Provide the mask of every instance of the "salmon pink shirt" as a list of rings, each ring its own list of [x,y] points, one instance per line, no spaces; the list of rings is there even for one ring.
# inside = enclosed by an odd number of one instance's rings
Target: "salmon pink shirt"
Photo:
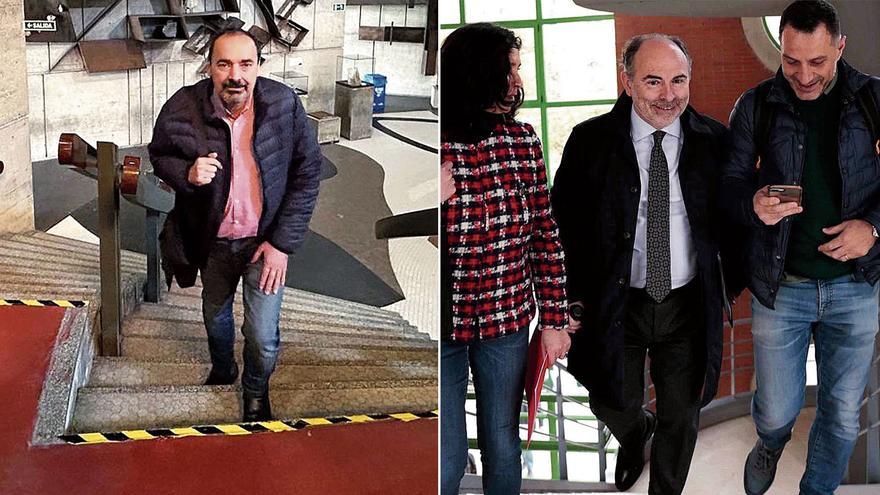
[[[223,219],[216,237],[231,239],[237,239],[256,236],[263,205],[260,173],[253,152],[254,118],[251,99],[247,102],[243,111],[235,118],[223,105],[218,96],[215,94],[211,97],[215,108],[215,114],[229,126],[231,138],[231,163],[222,165],[228,167],[227,173],[231,174],[231,185]]]

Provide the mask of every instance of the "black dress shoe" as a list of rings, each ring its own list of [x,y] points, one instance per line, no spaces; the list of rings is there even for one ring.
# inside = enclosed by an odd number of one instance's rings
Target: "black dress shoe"
[[[249,422],[268,421],[272,420],[271,406],[270,404],[268,392],[266,394],[260,397],[244,397],[243,404],[244,411],[243,416],[243,422]]]
[[[639,478],[643,470],[645,462],[645,447],[648,441],[653,435],[656,425],[656,417],[653,412],[645,409],[646,428],[642,439],[637,445],[625,446],[621,445],[618,452],[615,473],[615,486],[620,491],[625,491],[632,487]]]
[[[232,368],[224,372],[218,371],[217,367],[212,367],[211,372],[203,385],[229,385],[234,383],[238,377],[239,369],[237,363],[234,362]]]

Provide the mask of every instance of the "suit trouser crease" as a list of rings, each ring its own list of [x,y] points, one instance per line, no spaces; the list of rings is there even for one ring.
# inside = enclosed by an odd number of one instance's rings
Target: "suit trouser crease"
[[[643,408],[645,356],[649,355],[651,377],[655,388],[657,424],[651,449],[649,494],[681,494],[687,477],[697,437],[701,391],[705,374],[705,336],[702,314],[702,304],[698,284],[692,282],[684,287],[674,290],[660,303],[653,302],[644,290],[631,289],[628,295],[627,312],[625,323],[624,380],[623,387],[626,407],[622,410],[614,409],[592,398],[592,408],[598,419],[604,422],[621,445],[628,446],[638,445],[645,432],[646,422]]]
[[[233,303],[239,280],[243,280],[242,296],[244,308],[244,316],[241,330],[244,337],[243,361],[244,367],[241,380],[243,392],[246,397],[261,397],[268,392],[269,379],[275,368],[280,342],[279,324],[281,304],[283,297],[283,286],[274,294],[266,294],[258,289],[264,261],[249,263],[258,245],[254,238],[231,240],[217,239],[212,246],[207,261],[201,272],[203,288],[202,294],[203,316],[208,336],[209,347],[213,368],[221,370],[231,369],[234,358],[235,324],[233,314]]]

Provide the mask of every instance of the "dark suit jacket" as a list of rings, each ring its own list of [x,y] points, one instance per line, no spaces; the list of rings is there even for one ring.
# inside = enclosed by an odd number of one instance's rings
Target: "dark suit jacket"
[[[551,197],[554,216],[558,223],[566,260],[567,287],[570,301],[584,301],[585,311],[582,328],[573,336],[568,368],[571,373],[590,390],[591,395],[614,407],[623,407],[624,325],[627,303],[634,239],[641,188],[637,161],[630,135],[631,98],[623,93],[610,113],[582,122],[574,128],[565,148],[560,167],[555,177]],[[679,160],[679,175],[696,253],[706,339],[707,368],[703,390],[703,406],[716,394],[722,350],[723,304],[718,256],[719,246],[737,249],[732,240],[721,240],[722,235],[736,235],[720,224],[720,216],[716,203],[719,168],[723,157],[726,128],[718,122],[702,115],[688,107],[681,117],[684,143]],[[735,276],[735,268],[729,265],[724,275],[734,294],[740,291],[742,275]]]

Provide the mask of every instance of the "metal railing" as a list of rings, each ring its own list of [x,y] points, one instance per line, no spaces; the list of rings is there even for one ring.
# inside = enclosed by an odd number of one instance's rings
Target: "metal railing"
[[[160,279],[159,226],[161,215],[170,211],[174,204],[174,193],[170,188],[152,174],[141,170],[141,159],[136,156],[125,156],[121,164],[118,160],[118,146],[109,142],[97,142],[97,150],[75,134],[66,133],[61,135],[58,147],[58,164],[73,166],[74,170],[98,181],[98,224],[101,304],[100,313],[101,340],[100,345],[101,355],[118,356],[121,351],[122,286],[121,277],[121,249],[119,219],[120,195],[132,203],[146,208],[146,232],[147,277],[144,299],[149,302],[158,302],[160,293]]]
[[[574,381],[564,364],[557,360],[553,367],[548,370],[548,375],[543,384],[536,419],[548,419],[547,432],[541,431],[536,428],[533,432],[533,439],[529,445],[522,441],[523,451],[542,451],[551,453],[552,480],[569,481],[568,454],[578,452],[594,453],[598,455],[599,467],[595,480],[596,484],[589,485],[590,490],[605,491],[614,486],[606,483],[607,455],[616,453],[618,449],[609,447],[611,436],[604,424],[592,415],[571,415],[565,413],[566,404],[589,407],[589,398],[585,393],[576,395],[568,395],[563,392],[563,381]],[[597,442],[572,440],[566,436],[566,425],[584,427],[597,432]],[[520,430],[527,431],[528,412],[522,412],[520,418]],[[543,480],[534,480],[524,479],[523,490],[534,489],[534,483],[540,484]],[[477,439],[469,437],[469,448],[478,449]],[[472,400],[476,395],[470,391],[467,398]],[[581,482],[575,488],[581,490],[585,487]],[[476,416],[473,412],[467,411],[468,416]],[[524,401],[524,411],[528,411]],[[468,385],[473,386],[470,380]],[[562,488],[557,485],[556,489]]]
[[[541,397],[538,413],[551,422],[547,433],[534,430],[530,450],[551,452],[551,480],[523,480],[523,492],[531,491],[541,486],[557,492],[584,490],[584,483],[559,483],[569,481],[567,453],[572,452],[596,452],[599,460],[598,472],[594,478],[599,484],[587,485],[593,491],[611,490],[613,485],[605,485],[609,454],[616,454],[617,450],[609,447],[611,435],[607,428],[593,416],[570,416],[565,414],[565,403],[589,407],[589,398],[587,394],[565,395],[562,390],[563,376],[570,376],[565,366],[558,361],[548,373],[556,378],[545,380]],[[875,342],[875,354],[864,399],[861,405],[861,430],[843,484],[867,484],[880,483],[880,333]],[[750,378],[754,372],[751,347],[747,352],[741,349],[746,344],[751,345],[751,338],[737,338],[731,329],[729,338],[725,339],[723,360],[726,364],[720,376],[730,381],[729,389],[719,390],[719,396],[700,412],[700,427],[704,428],[750,414],[751,388],[744,390],[737,386],[737,376],[743,374]],[[565,424],[583,426],[597,430],[598,438],[596,442],[573,441],[566,438]],[[655,402],[646,365],[645,407],[652,406]],[[816,386],[807,386],[805,407],[816,407]],[[751,318],[736,319],[736,327],[751,325]],[[472,480],[462,485],[477,490],[480,485]],[[478,449],[476,438],[469,438],[469,448]],[[521,422],[527,421],[527,414],[522,413]],[[476,398],[471,391],[467,399]],[[526,432],[526,426],[521,424],[520,429]],[[527,444],[523,441],[524,452]]]

